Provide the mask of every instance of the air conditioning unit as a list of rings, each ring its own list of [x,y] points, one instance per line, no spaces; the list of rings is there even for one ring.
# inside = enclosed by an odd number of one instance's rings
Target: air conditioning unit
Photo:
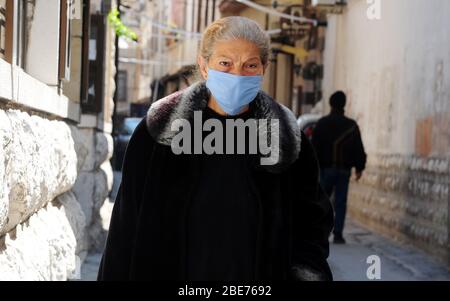
[[[311,2],[312,6],[319,10],[327,13],[340,14],[343,12],[343,7],[347,4],[347,0],[312,0]]]

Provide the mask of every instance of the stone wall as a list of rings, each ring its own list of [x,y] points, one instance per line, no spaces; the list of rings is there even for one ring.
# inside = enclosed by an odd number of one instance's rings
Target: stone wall
[[[71,127],[72,135],[75,142],[75,149],[78,155],[78,177],[72,190],[80,204],[86,218],[87,230],[90,251],[102,251],[107,233],[102,224],[102,220],[100,213],[102,206],[109,202],[109,192],[111,191],[113,183],[113,173],[111,165],[109,161],[112,155],[113,149],[113,140],[111,135],[98,131],[93,128],[79,128]]]
[[[69,125],[60,121],[53,121],[16,110],[0,110],[0,274],[0,280],[65,280],[76,270],[78,259],[86,255],[87,247],[84,236],[86,223],[84,215],[73,193],[70,191],[76,180],[77,174],[77,158]]]
[[[80,40],[81,20],[73,22],[76,44],[72,49],[71,81],[64,83],[64,89],[60,90],[57,74],[53,73],[57,55],[49,58],[52,62],[43,66],[49,68],[32,68],[43,62],[32,58],[43,55],[38,51],[28,51],[25,70],[0,59],[0,280],[64,280],[77,278],[80,266],[89,251],[102,251],[106,235],[107,225],[103,219],[113,209],[108,197],[113,181],[112,169],[109,163],[113,149],[111,116],[113,111],[114,75],[114,31],[108,27],[106,52],[105,56],[108,63],[105,69],[105,98],[102,110],[98,115],[80,116],[79,91],[79,67],[81,56]],[[45,7],[45,1],[41,1],[40,17],[38,8],[32,12],[34,17],[30,31],[55,20]],[[93,12],[100,11],[102,0],[92,0]],[[35,49],[48,47],[48,43],[32,43]],[[94,120],[94,124],[84,125],[84,119]],[[47,40],[39,36],[37,42]],[[113,6],[116,1],[109,1]]]
[[[364,176],[359,183],[352,183],[349,195],[349,214],[361,223],[388,235],[397,240],[413,244],[445,261],[447,257],[448,225],[448,202],[450,182],[449,172],[450,164],[449,160],[417,157],[412,156],[408,157],[391,155],[376,155],[372,154],[369,158],[367,169]]]
[[[0,110],[0,280],[64,280],[77,277],[77,271],[89,251],[101,251],[105,243],[107,225],[102,225],[101,207],[106,204],[107,211],[112,209],[108,197],[113,181],[112,169],[109,162],[113,149],[112,136],[93,129],[81,129],[61,121],[51,120],[16,110]]]

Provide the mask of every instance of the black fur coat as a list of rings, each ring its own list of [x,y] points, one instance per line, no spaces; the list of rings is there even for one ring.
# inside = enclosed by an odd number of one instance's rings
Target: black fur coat
[[[170,126],[172,121],[180,117],[191,121],[195,110],[201,110],[206,107],[209,94],[205,84],[201,82],[154,103],[134,133],[127,148],[123,166],[123,177],[115,203],[107,241],[98,276],[98,280],[186,280],[185,239],[185,217],[193,187],[199,174],[196,155],[174,155],[169,144],[175,135]],[[251,104],[254,117],[260,119],[278,118],[280,122],[279,129],[280,154],[277,164],[269,166],[260,166],[256,163],[249,165],[252,181],[252,188],[259,197],[260,209],[259,244],[257,250],[257,277],[262,280],[333,280],[327,261],[329,250],[328,237],[333,225],[333,214],[331,204],[320,188],[317,159],[310,143],[297,126],[295,118],[291,111],[276,102],[261,91]]]

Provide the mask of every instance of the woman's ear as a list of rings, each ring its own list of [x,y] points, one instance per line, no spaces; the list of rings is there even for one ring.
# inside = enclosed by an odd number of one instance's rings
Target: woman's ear
[[[197,59],[197,63],[198,63],[201,74],[204,80],[207,80],[208,70],[208,68],[206,60],[200,55],[198,55]]]

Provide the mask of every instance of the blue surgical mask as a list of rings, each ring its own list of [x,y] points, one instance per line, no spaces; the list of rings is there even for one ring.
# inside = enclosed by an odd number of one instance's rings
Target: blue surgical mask
[[[206,85],[222,109],[229,115],[236,115],[242,111],[248,104],[254,100],[261,87],[262,80],[262,76],[239,76],[210,69],[208,69],[208,77],[206,83]]]

